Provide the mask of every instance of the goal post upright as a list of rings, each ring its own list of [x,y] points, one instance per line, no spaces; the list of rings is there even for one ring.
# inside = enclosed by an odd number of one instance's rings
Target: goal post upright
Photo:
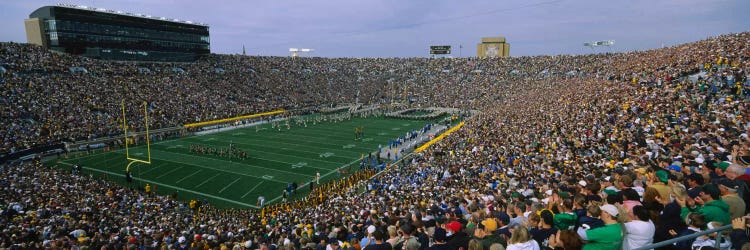
[[[126,172],[129,172],[131,165],[137,162],[147,164],[151,164],[150,140],[148,120],[148,106],[147,102],[143,102],[144,117],[145,127],[145,132],[147,152],[146,151],[147,160],[139,159],[131,157],[129,154],[128,126],[126,120],[126,115],[125,100],[123,99],[121,103],[122,109],[123,119],[124,142],[125,146],[126,158],[129,162],[126,167]]]

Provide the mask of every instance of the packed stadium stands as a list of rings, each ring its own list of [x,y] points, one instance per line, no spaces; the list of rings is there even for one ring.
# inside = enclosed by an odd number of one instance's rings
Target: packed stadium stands
[[[151,127],[158,128],[270,110],[281,107],[291,109],[351,102],[382,103],[410,98],[415,105],[477,109],[482,112],[466,120],[466,126],[400,166],[389,168],[359,185],[368,191],[360,194],[353,189],[334,192],[321,204],[297,208],[279,207],[266,211],[213,208],[209,203],[194,207],[172,198],[114,185],[94,176],[73,174],[35,162],[3,165],[0,174],[0,248],[94,248],[303,249],[384,249],[386,242],[396,249],[420,250],[435,242],[434,249],[516,249],[536,245],[545,249],[632,249],[707,228],[710,223],[738,224],[724,244],[739,249],[748,241],[743,218],[750,200],[750,175],[745,173],[750,152],[750,83],[747,78],[750,67],[750,33],[744,32],[656,50],[606,54],[517,57],[504,59],[346,58],[301,58],[212,55],[191,64],[108,62],[51,53],[26,44],[0,43],[0,65],[7,70],[0,79],[0,152],[11,152],[40,145],[120,134],[120,100],[147,100],[153,117]],[[719,239],[707,237],[675,247],[710,245]],[[706,74],[692,82],[688,77],[701,72]],[[139,117],[134,110],[128,116]]]

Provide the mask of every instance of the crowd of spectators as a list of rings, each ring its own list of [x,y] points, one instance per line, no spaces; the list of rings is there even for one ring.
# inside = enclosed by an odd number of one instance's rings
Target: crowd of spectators
[[[1,44],[0,65],[9,70],[2,79],[0,132],[4,142],[0,151],[73,138],[101,136],[118,132],[119,99],[146,100],[155,117],[153,126],[163,127],[284,107],[293,108],[354,101],[378,103],[394,98],[414,101],[414,105],[468,108],[482,111],[467,120],[465,126],[407,162],[391,166],[361,186],[367,187],[363,194],[351,189],[331,194],[321,205],[270,211],[219,209],[206,204],[195,210],[172,198],[119,187],[95,176],[73,175],[60,169],[30,163],[3,166],[0,177],[2,215],[0,219],[0,247],[33,248],[89,248],[302,249],[460,249],[467,250],[528,249],[630,249],[732,223],[731,237],[711,235],[665,247],[669,249],[690,249],[694,246],[712,246],[718,241],[723,248],[739,249],[748,241],[743,217],[750,209],[750,174],[746,174],[750,155],[750,108],[747,73],[750,68],[750,33],[738,33],[662,49],[625,53],[497,59],[348,59],[212,56],[192,64],[109,63],[55,54],[28,45]],[[88,74],[68,74],[68,65],[87,68]],[[186,73],[173,74],[172,67],[181,67]],[[149,74],[140,74],[140,67],[151,69]]]

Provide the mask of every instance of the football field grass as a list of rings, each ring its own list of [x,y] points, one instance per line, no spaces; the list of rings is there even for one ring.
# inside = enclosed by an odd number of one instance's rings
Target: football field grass
[[[319,171],[321,178],[321,184],[341,177],[338,169],[349,166],[353,172],[359,168],[361,156],[378,150],[379,144],[387,149],[387,143],[413,129],[418,130],[431,121],[381,118],[355,118],[340,122],[308,123],[307,127],[292,125],[289,130],[283,125],[280,131],[269,124],[247,127],[220,132],[155,142],[151,143],[151,164],[135,163],[131,166],[131,173],[134,180],[130,185],[125,180],[125,168],[128,163],[124,149],[82,155],[62,160],[59,166],[68,168],[76,164],[83,167],[83,172],[111,180],[121,184],[141,188],[148,184],[161,194],[177,194],[177,198],[183,200],[205,200],[218,207],[255,208],[259,196],[264,196],[267,203],[280,201],[283,191],[290,182],[300,183],[299,193],[292,198],[301,197],[309,192],[309,184]],[[194,145],[227,149],[232,142],[236,149],[248,152],[248,158],[243,160],[210,154],[190,153],[189,146]],[[146,147],[142,145],[129,148],[130,158],[147,159]],[[364,139],[354,140],[354,128],[364,126]]]

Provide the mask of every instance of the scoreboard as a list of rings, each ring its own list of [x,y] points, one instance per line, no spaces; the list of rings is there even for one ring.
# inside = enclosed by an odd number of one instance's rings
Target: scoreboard
[[[451,54],[451,46],[447,45],[443,45],[445,46],[430,46],[430,54],[434,55],[439,54]]]

